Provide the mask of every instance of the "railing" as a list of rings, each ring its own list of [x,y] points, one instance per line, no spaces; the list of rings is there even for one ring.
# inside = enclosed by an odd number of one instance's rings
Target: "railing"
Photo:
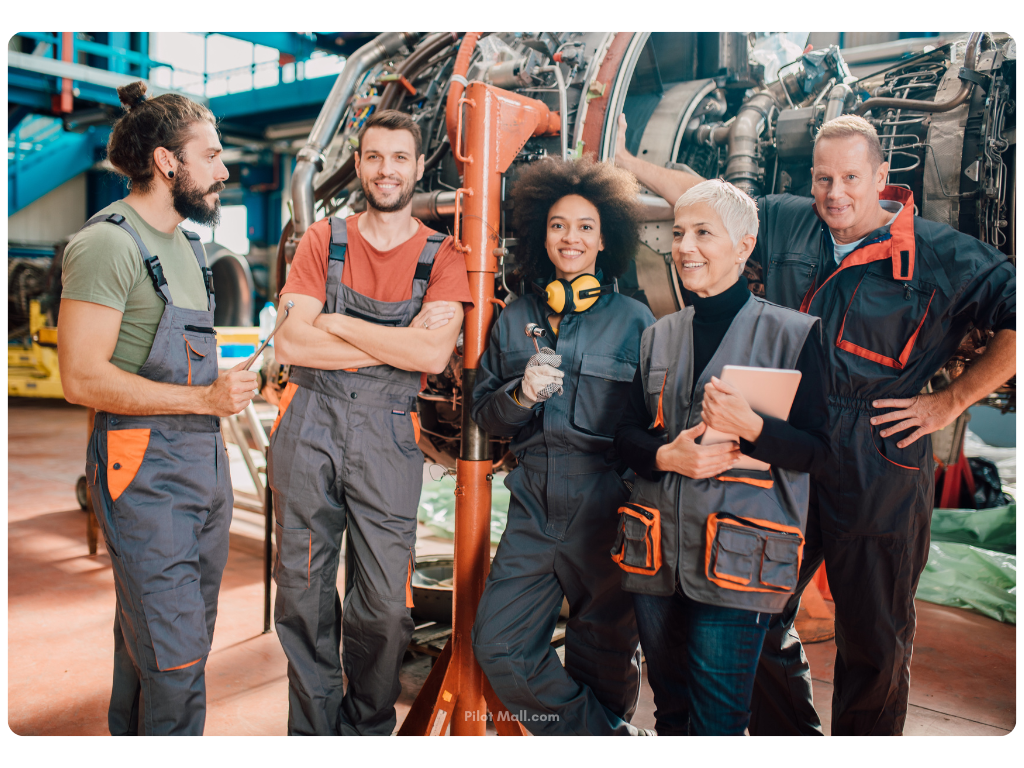
[[[50,46],[49,49],[35,54],[55,59],[75,61],[75,54],[79,52],[104,58],[108,61],[107,70],[114,72],[131,72],[130,65],[134,65],[141,69],[136,73],[147,78],[149,69],[156,67],[170,67],[165,63],[151,59],[147,54],[121,47],[104,44],[79,37],[83,33],[75,33],[72,37],[70,56],[65,57],[63,47],[63,35],[59,33],[46,33],[22,32],[17,35]]]

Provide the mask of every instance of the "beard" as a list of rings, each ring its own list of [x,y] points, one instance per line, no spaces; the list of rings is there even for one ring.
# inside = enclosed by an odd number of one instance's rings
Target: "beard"
[[[404,209],[412,199],[415,189],[415,179],[400,180],[399,194],[393,203],[384,202],[374,191],[371,181],[364,178],[360,180],[362,189],[367,202],[368,206],[382,213],[390,213]]]
[[[205,195],[223,190],[226,185],[222,182],[217,182],[204,191],[197,188],[184,163],[180,163],[171,191],[173,207],[178,214],[184,218],[205,226],[216,227],[220,220],[220,203],[219,199],[212,204],[205,202]]]

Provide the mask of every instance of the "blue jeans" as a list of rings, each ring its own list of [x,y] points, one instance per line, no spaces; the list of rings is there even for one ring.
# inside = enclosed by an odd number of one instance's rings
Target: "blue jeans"
[[[752,692],[758,661],[771,614],[702,604],[685,596],[678,587],[670,597],[633,594],[634,606],[642,647],[648,667],[648,679],[654,693],[656,724],[658,735],[744,735],[749,722]]]

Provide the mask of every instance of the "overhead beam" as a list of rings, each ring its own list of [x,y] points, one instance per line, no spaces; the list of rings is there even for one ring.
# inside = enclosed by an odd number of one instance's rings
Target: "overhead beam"
[[[321,105],[327,97],[338,75],[329,75],[320,77],[214,97],[209,99],[208,106],[218,118],[227,120],[243,116],[251,116],[312,105]]]
[[[73,80],[114,89],[139,80],[139,77],[111,72],[97,68],[13,51],[8,51],[8,69],[17,69],[60,78],[69,78]],[[147,80],[147,94],[154,96],[166,93],[179,93],[199,103],[208,104],[208,98],[158,86]]]

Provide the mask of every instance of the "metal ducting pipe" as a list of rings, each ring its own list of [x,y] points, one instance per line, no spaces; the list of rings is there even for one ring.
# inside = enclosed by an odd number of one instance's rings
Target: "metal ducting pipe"
[[[246,259],[215,243],[214,243],[207,246],[210,268],[212,272],[216,301],[214,316],[214,324],[218,326],[253,326],[255,319],[255,315],[253,302],[254,284],[250,268]]]
[[[761,193],[761,169],[758,160],[760,155],[758,146],[760,134],[771,120],[771,111],[778,108],[774,97],[767,93],[759,93],[743,104],[734,121],[728,138],[728,162],[724,175],[725,180],[733,184],[751,196]]]
[[[823,123],[829,122],[840,116],[844,113],[846,103],[851,97],[853,93],[852,89],[847,85],[842,83],[838,83],[830,90],[825,109]]]
[[[700,125],[693,134],[695,143],[712,147],[723,146],[727,143],[732,129],[732,121],[725,123],[717,123]]]
[[[431,192],[416,193],[412,200],[412,215],[423,221],[435,221],[447,216],[453,216],[455,212],[455,206],[456,192],[447,190],[440,190]]]
[[[313,178],[317,172],[323,169],[324,159],[322,152],[337,132],[343,114],[358,82],[367,70],[396,53],[404,46],[413,47],[426,33],[387,32],[380,35],[359,49],[347,59],[344,69],[339,75],[316,121],[305,146],[299,152],[293,173],[291,189],[294,211],[294,228],[290,243],[297,243],[314,220],[314,205]],[[288,254],[289,260],[294,251],[292,246]]]
[[[861,115],[870,110],[901,109],[931,113],[941,113],[950,111],[961,105],[968,99],[974,83],[969,81],[962,81],[960,88],[952,98],[944,102],[932,102],[920,100],[892,98],[870,98],[858,106],[854,114]],[[973,71],[976,67],[980,45],[984,33],[980,32],[970,34],[965,54],[964,69]]]

